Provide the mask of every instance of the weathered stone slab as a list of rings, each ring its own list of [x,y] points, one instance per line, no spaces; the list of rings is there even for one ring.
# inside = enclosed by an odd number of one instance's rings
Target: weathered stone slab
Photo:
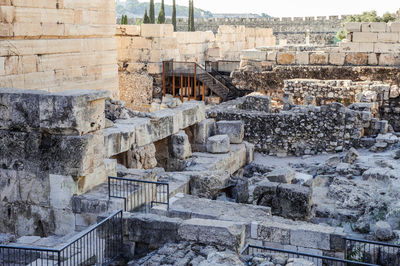
[[[200,172],[196,174],[190,174],[190,194],[201,198],[216,199],[219,192],[227,186],[231,175],[227,172],[221,171],[215,171],[211,172],[207,171],[205,172]]]
[[[242,121],[220,121],[218,122],[217,123],[217,133],[220,135],[228,135],[230,139],[230,143],[233,144],[239,144],[243,142],[244,134],[244,125]]]
[[[191,219],[183,222],[181,226],[179,227],[178,232],[179,237],[183,240],[190,241],[207,245],[216,245],[226,247],[232,250],[239,252],[243,248],[245,240],[245,226],[244,224],[227,221],[221,221],[201,219]]]
[[[207,143],[207,152],[215,154],[227,153],[230,152],[230,140],[228,135],[218,135],[208,138]]]
[[[213,119],[206,119],[196,124],[194,133],[194,137],[195,143],[200,144],[206,144],[209,137],[215,134],[215,120]]]
[[[188,158],[192,156],[192,152],[191,147],[188,135],[183,131],[181,131],[176,134],[172,135],[172,152],[174,157],[178,159],[183,160]]]

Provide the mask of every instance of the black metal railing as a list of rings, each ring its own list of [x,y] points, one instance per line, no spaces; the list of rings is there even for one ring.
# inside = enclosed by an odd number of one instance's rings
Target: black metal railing
[[[9,265],[33,265],[31,266],[54,265],[70,266],[79,265],[108,265],[115,261],[118,257],[122,255],[123,242],[122,228],[123,230],[122,219],[122,210],[119,210],[108,217],[99,223],[88,228],[63,245],[59,248],[48,248],[25,246],[16,244],[0,245],[0,265],[8,266]]]
[[[375,264],[371,264],[362,262],[350,261],[350,260],[331,257],[311,254],[307,253],[286,250],[266,247],[253,245],[247,245],[243,250],[241,254],[246,255],[255,256],[260,255],[264,258],[267,253],[273,257],[279,255],[283,256],[287,258],[298,258],[313,262],[315,265],[328,266],[376,266]]]
[[[392,244],[373,241],[359,239],[353,238],[345,238],[346,244],[346,258],[349,260],[360,261],[379,265],[386,266],[400,265],[400,246]]]
[[[116,177],[109,177],[108,182],[109,198],[118,198],[124,201],[124,211],[146,212],[150,212],[151,208],[156,205],[166,205],[169,210],[169,183],[133,179]]]

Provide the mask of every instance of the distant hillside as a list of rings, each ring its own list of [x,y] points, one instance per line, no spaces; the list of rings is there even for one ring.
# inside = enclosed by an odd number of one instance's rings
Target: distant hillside
[[[137,0],[127,0],[124,2],[117,0],[117,9],[116,7],[117,15],[119,19],[122,15],[126,15],[130,18],[134,17],[139,18],[143,17],[146,7],[149,12],[149,2],[140,2]],[[212,13],[208,11],[195,8],[195,16],[196,18],[200,17],[204,17],[208,18],[213,17]],[[177,17],[188,17],[188,7],[182,6],[177,5]],[[172,17],[172,5],[168,5],[166,4],[173,1],[167,0],[165,3],[165,11],[167,17]],[[155,13],[157,18],[160,9],[161,3],[155,3]]]

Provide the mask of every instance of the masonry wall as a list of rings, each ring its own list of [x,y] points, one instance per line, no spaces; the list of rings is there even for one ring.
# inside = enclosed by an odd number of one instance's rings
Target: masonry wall
[[[160,91],[160,84],[159,80],[162,73],[162,62],[173,59],[174,61],[195,62],[202,65],[207,60],[215,59],[234,60],[240,60],[240,52],[244,49],[254,48],[258,46],[269,46],[275,44],[275,38],[272,33],[272,29],[253,28],[249,29],[242,26],[221,26],[216,36],[212,31],[182,32],[174,32],[171,24],[154,25],[152,24],[143,24],[140,26],[117,26],[118,59],[120,87],[119,88],[121,99],[125,101],[128,107],[138,110],[144,110],[143,106],[148,106],[151,102],[152,94]],[[153,77],[153,86],[150,84]]]
[[[217,34],[219,26],[226,25],[244,26],[247,28],[271,28],[276,36],[278,41],[286,40],[290,44],[302,44],[306,43],[306,36],[309,35],[311,43],[322,44],[330,44],[334,42],[335,33],[341,28],[341,24],[345,20],[346,16],[334,16],[322,17],[297,17],[293,18],[289,17],[279,18],[248,18],[208,19],[195,19],[195,24],[196,30],[203,31],[211,31]],[[186,31],[188,23],[186,19],[177,19],[177,27],[178,31]]]
[[[241,109],[245,99],[241,98],[240,99],[226,103],[208,110],[208,116],[220,120],[242,120],[245,124],[245,140],[254,144],[257,151],[280,156],[295,155],[299,156],[317,154],[324,152],[331,152],[340,151],[354,147],[358,147],[362,146],[360,139],[364,136],[366,129],[370,127],[379,129],[380,123],[373,120],[370,113],[351,110],[339,103],[335,103],[319,107],[311,106],[295,107],[291,110],[274,113]]]
[[[348,106],[353,110],[366,111],[370,112],[373,116],[387,121],[397,133],[400,131],[400,123],[399,119],[400,111],[400,93],[398,85],[390,85],[385,83],[368,81],[364,82],[353,82],[350,80],[317,80],[295,79],[293,80],[284,80],[284,92],[292,94],[293,98],[295,104],[301,104],[306,105],[308,96],[314,97],[315,101],[310,104],[322,105],[336,102],[340,102]]]
[[[31,89],[39,89],[51,92],[56,92],[68,89],[78,89],[109,90],[113,98],[118,98],[118,79],[116,41],[114,37],[115,33],[115,0],[95,0],[87,1],[65,0],[43,1],[18,1],[2,0],[0,8],[0,87]]]
[[[347,66],[400,66],[400,23],[396,22],[390,23],[379,22],[367,23],[356,23],[346,23],[345,27],[349,33],[347,39],[340,43],[339,47],[323,47],[319,46],[311,47],[304,46],[296,47],[270,47],[256,51],[243,51],[242,55],[242,59],[265,61],[275,65],[318,65]]]
[[[107,174],[104,162],[105,153],[104,140],[105,114],[104,116],[105,99],[110,94],[106,91],[95,91],[85,90],[50,93],[37,90],[0,89],[0,232],[11,233],[18,236],[29,235],[47,236],[53,234],[65,235],[75,231],[75,219],[70,202],[73,195],[79,195],[106,181]]]

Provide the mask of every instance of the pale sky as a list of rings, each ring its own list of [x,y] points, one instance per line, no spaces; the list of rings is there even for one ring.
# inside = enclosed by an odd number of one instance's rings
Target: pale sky
[[[400,0],[312,0],[228,0],[194,0],[195,6],[216,13],[258,13],[256,14],[266,13],[274,17],[317,16],[342,15],[351,14],[358,14],[364,11],[376,10],[380,16],[387,11],[394,13],[400,8]],[[176,0],[178,5],[188,5],[188,0]],[[165,0],[165,4],[172,4],[172,0]],[[155,0],[155,2],[161,2],[161,0]],[[146,1],[138,0],[142,2]]]

